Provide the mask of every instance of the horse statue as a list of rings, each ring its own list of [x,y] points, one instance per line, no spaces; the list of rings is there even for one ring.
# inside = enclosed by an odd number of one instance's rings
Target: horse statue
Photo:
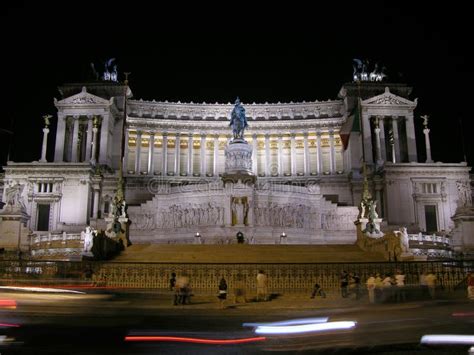
[[[247,120],[245,114],[245,108],[242,106],[238,96],[235,102],[235,106],[231,114],[231,118],[229,126],[232,127],[233,136],[233,140],[244,140],[244,130],[248,127]]]

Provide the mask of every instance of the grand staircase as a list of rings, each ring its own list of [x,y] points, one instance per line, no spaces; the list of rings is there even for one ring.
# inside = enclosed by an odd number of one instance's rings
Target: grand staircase
[[[218,245],[190,245],[168,244],[133,244],[113,260],[119,262],[151,262],[174,263],[273,263],[309,263],[350,262],[380,262],[385,260],[382,254],[364,251],[355,245],[256,245],[240,244]]]

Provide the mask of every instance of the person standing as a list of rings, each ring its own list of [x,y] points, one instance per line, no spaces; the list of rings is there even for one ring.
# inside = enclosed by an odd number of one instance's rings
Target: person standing
[[[425,279],[431,299],[435,299],[436,280],[437,279],[435,274],[433,272],[429,272]]]
[[[374,276],[372,275],[367,279],[366,283],[368,292],[369,302],[369,303],[374,304],[375,302],[375,293],[376,281]]]
[[[267,277],[263,270],[259,270],[258,274],[257,275],[257,301],[259,301],[262,299],[267,302]]]
[[[468,297],[470,300],[474,300],[474,276],[472,273],[468,273],[467,278],[467,285]]]
[[[396,270],[395,280],[396,290],[396,301],[399,302],[403,300],[404,301],[406,300],[405,289],[405,276],[400,269]]]
[[[321,296],[322,298],[326,298],[326,294],[324,290],[323,290],[319,284],[320,283],[315,283],[311,297],[311,298],[315,298],[315,296]]]
[[[219,291],[218,297],[220,301],[220,307],[221,309],[225,309],[225,302],[227,298],[227,291],[228,287],[226,281],[224,277],[222,277],[219,284],[218,289],[218,293]]]
[[[344,299],[345,298],[349,295],[348,294],[349,274],[344,270],[345,271],[342,271],[340,278],[341,295]]]

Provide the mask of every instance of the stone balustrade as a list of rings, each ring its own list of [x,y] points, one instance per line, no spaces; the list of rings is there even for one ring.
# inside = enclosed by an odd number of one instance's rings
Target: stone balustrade
[[[30,244],[31,256],[36,259],[40,258],[44,259],[51,258],[67,258],[81,255],[83,247],[83,241],[80,233],[66,233],[36,232],[30,236]]]

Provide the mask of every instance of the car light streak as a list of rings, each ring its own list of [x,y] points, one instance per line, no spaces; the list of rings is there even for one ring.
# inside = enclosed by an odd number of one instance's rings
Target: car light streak
[[[124,341],[143,342],[178,342],[195,343],[202,344],[221,345],[225,345],[240,344],[254,342],[263,341],[267,339],[264,337],[241,338],[237,339],[215,339],[197,338],[185,337],[163,336],[126,336]]]
[[[277,322],[263,323],[243,323],[244,328],[245,327],[250,327],[271,326],[282,326],[299,325],[306,324],[323,323],[327,322],[329,318],[327,317],[321,317],[319,318],[313,318],[299,319],[284,321]]]
[[[300,325],[290,326],[260,326],[255,329],[255,333],[260,334],[292,334],[308,332],[313,332],[333,330],[349,329],[354,327],[356,324],[356,322],[350,321],[337,321],[339,322],[317,323]]]
[[[423,344],[461,344],[474,345],[474,335],[463,335],[443,334],[437,335],[423,335],[420,341]]]

